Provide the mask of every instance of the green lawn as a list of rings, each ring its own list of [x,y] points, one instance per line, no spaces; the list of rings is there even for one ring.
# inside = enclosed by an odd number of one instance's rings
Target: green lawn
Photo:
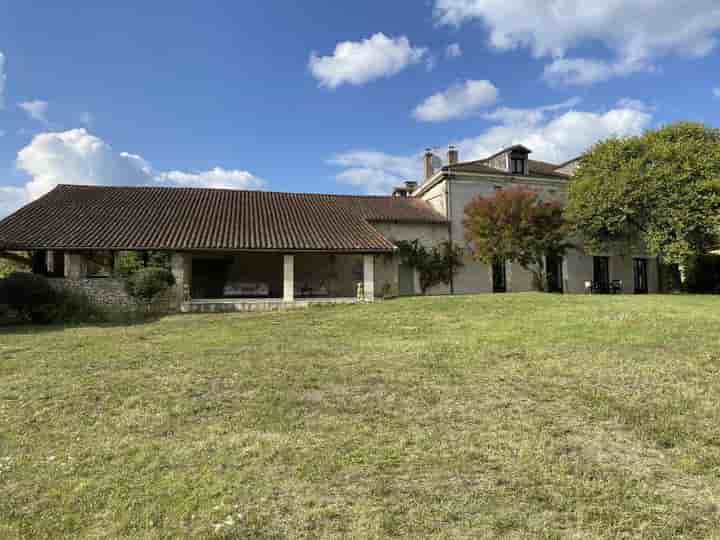
[[[339,306],[276,314],[174,316],[143,325],[0,329],[0,538],[579,538],[720,538],[720,298],[681,296],[563,296],[520,294],[470,297],[409,299],[359,306]]]

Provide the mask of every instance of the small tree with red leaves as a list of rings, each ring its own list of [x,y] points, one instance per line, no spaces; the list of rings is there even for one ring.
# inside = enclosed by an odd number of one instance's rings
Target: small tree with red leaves
[[[466,206],[464,223],[466,239],[472,248],[474,258],[486,264],[491,264],[496,260],[506,260],[518,264],[533,274],[533,286],[538,290],[546,290],[547,275],[544,266],[544,257],[549,254],[562,256],[570,246],[566,239],[570,229],[563,215],[562,205],[555,202],[544,202],[540,200],[538,193],[520,188],[512,188],[505,190],[499,190],[491,197],[476,197]]]

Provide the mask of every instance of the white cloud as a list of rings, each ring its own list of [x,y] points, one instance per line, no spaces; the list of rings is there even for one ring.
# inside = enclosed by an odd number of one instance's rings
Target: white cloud
[[[359,42],[345,41],[337,44],[333,54],[329,56],[318,56],[314,51],[310,56],[309,67],[312,74],[320,82],[320,86],[335,88],[344,84],[361,85],[378,78],[392,76],[410,65],[417,63],[425,56],[427,49],[419,47],[413,47],[406,36],[394,38],[389,37],[381,33],[377,33],[372,36]]]
[[[187,172],[178,170],[157,171],[142,156],[125,152],[117,152],[106,142],[82,128],[61,132],[52,132],[36,135],[29,144],[19,151],[16,162],[17,167],[31,177],[23,188],[1,188],[2,202],[0,206],[0,214],[14,210],[22,204],[43,195],[59,184],[120,185],[161,185],[191,187],[220,187],[238,189],[257,189],[265,186],[265,182],[244,170],[229,170],[219,167],[204,171]]]
[[[387,194],[392,187],[410,179],[418,178],[422,170],[422,153],[411,156],[395,156],[377,151],[359,151],[351,151],[339,154],[327,162],[346,169],[337,175],[337,179],[342,183],[359,187],[367,194]]]
[[[60,183],[79,184],[119,184],[130,185],[147,183],[151,178],[145,163],[135,156],[115,152],[106,142],[82,129],[74,129],[69,131],[44,133],[35,136],[30,143],[19,152],[17,158],[17,167],[30,175],[32,179],[26,186],[29,198],[34,199],[42,195]]]
[[[5,71],[5,58],[4,54],[0,51],[0,109],[4,109],[4,96],[6,81],[7,77]]]
[[[635,100],[626,100],[611,110],[598,112],[574,110],[580,101],[576,97],[561,103],[529,109],[499,108],[483,116],[495,124],[478,136],[455,141],[463,161],[485,158],[500,149],[513,144],[527,145],[533,151],[531,158],[559,163],[580,155],[598,141],[613,136],[626,136],[639,134],[650,125],[652,118],[645,105]],[[372,151],[354,151],[335,156],[329,163],[346,168],[336,176],[339,182],[362,187],[368,193],[389,193],[393,186],[404,180],[422,178],[422,152],[407,156],[395,155]]]
[[[265,182],[247,171],[237,170],[227,170],[221,167],[216,167],[208,171],[186,172],[177,170],[160,173],[156,178],[157,181],[183,187],[197,187],[214,188],[237,189],[259,189],[265,186]]]
[[[523,144],[532,150],[531,158],[558,163],[568,160],[581,154],[598,141],[613,136],[625,136],[638,134],[648,127],[652,118],[650,114],[630,108],[616,108],[603,113],[572,110],[568,110],[560,114],[549,114],[545,112],[525,122],[521,122],[516,118],[514,122],[493,126],[480,136],[463,140],[457,143],[462,159],[481,159],[504,147],[514,144]]]
[[[413,115],[416,119],[429,122],[437,122],[464,117],[484,107],[494,104],[497,100],[498,90],[492,83],[486,80],[469,80],[462,84],[455,85],[443,92],[432,95],[414,109]]]
[[[47,114],[49,105],[47,101],[39,100],[30,101],[18,103],[18,107],[24,111],[33,119],[46,124],[48,123]]]
[[[626,75],[637,72],[655,70],[652,66],[639,61],[631,63],[625,62],[617,62],[613,63],[597,60],[582,58],[559,58],[544,67],[543,78],[550,83],[565,85],[589,85],[608,80],[614,77]]]
[[[556,61],[547,69],[546,77],[573,84],[586,84],[651,68],[654,59],[671,54],[694,56],[705,56],[716,46],[716,33],[720,28],[720,4],[715,0],[694,0],[690,2],[679,2],[675,0],[611,0],[589,4],[586,0],[549,0],[542,2],[534,0],[435,0],[435,17],[440,24],[459,25],[470,20],[480,20],[489,29],[491,46],[502,51],[528,46],[535,57],[552,57]],[[563,62],[568,51],[590,43],[601,43],[616,57],[615,61],[607,62],[582,58],[570,58]]]
[[[655,107],[647,104],[640,100],[626,97],[619,100],[618,99],[617,106],[621,108],[633,109],[639,111],[647,112],[651,112],[655,110]]]
[[[713,90],[713,96],[717,98],[720,98],[720,87],[715,87]]]
[[[7,186],[0,186],[0,219],[28,202],[27,193],[25,189],[21,187]]]
[[[90,127],[94,124],[95,120],[94,115],[89,112],[85,111],[80,113],[79,118],[80,123],[84,125],[85,126]]]

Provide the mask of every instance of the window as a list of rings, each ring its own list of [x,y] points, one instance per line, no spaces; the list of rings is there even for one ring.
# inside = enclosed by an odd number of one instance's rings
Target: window
[[[525,160],[522,158],[511,158],[511,172],[514,174],[525,174],[525,168],[524,164]]]

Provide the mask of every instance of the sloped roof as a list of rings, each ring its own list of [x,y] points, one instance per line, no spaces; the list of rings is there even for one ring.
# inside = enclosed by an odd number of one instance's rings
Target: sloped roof
[[[450,172],[460,172],[509,176],[518,176],[511,173],[492,167],[487,164],[487,159],[482,160],[462,162],[444,167],[443,170]],[[529,159],[528,162],[529,174],[520,176],[545,178],[550,177],[565,179],[569,178],[568,175],[561,173],[556,170],[558,166],[553,164],[541,161]]]
[[[7,249],[137,249],[262,250],[376,252],[391,251],[394,245],[372,226],[372,222],[445,223],[445,219],[420,199],[389,197],[353,196],[212,189],[155,187],[112,187],[61,185],[0,222],[0,244]]]

